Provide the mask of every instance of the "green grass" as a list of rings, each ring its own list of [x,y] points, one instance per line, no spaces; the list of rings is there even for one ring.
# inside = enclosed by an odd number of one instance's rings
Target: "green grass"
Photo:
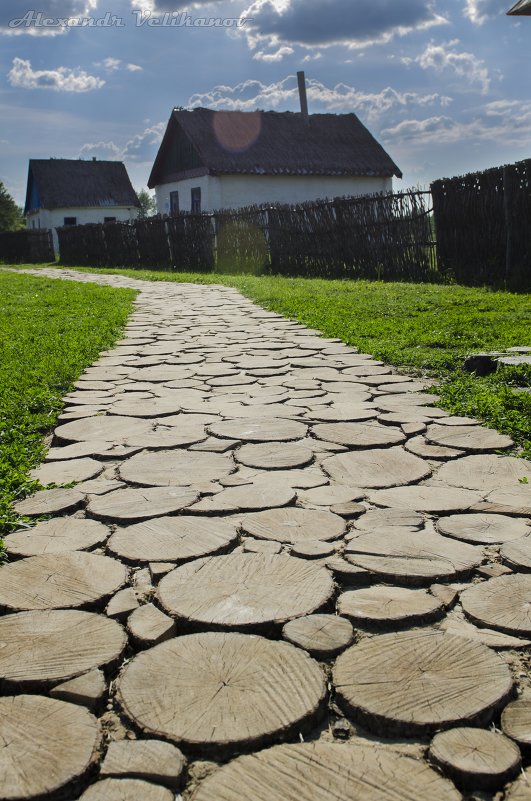
[[[127,320],[135,293],[131,290],[114,289],[79,283],[38,278],[0,271],[0,535],[16,527],[18,519],[12,508],[12,503],[37,485],[28,478],[28,471],[41,461],[44,451],[43,436],[53,428],[62,406],[62,398],[82,371],[95,360],[100,352],[114,344]]]
[[[513,437],[526,457],[531,459],[531,393],[514,392],[514,387],[531,386],[531,368],[506,369],[484,379],[464,373],[460,366],[468,353],[530,344],[531,310],[529,295],[451,285],[328,280],[241,275],[185,273],[105,269],[88,271],[123,275],[151,281],[167,280],[232,286],[261,305],[340,339],[391,364],[441,379],[437,390],[441,397],[440,405],[454,414],[478,417],[488,425]]]
[[[261,305],[338,338],[396,366],[441,379],[437,390],[441,398],[440,405],[453,413],[477,417],[490,426],[513,437],[526,457],[531,459],[531,393],[514,392],[515,387],[531,386],[531,371],[529,367],[499,371],[493,376],[481,378],[463,372],[460,365],[468,353],[530,344],[531,316],[529,295],[450,285],[327,280],[244,275],[185,273],[137,270],[78,268],[82,271],[122,275],[153,281],[166,280],[232,286]]]

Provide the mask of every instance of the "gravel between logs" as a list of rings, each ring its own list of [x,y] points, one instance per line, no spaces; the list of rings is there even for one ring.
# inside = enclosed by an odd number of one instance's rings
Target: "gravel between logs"
[[[0,570],[0,801],[171,801],[176,792],[187,801],[453,801],[501,790],[505,801],[531,801],[529,701],[531,470],[502,435],[436,407],[430,380],[410,377],[349,346],[257,306],[229,287],[140,281],[120,276],[40,269],[35,275],[134,288],[139,294],[121,340],[81,375],[68,395],[45,462],[34,473],[41,481],[76,482],[75,486],[39,491],[14,507],[24,518],[18,530],[5,535],[7,562]],[[522,754],[522,775],[513,774],[519,748]]]

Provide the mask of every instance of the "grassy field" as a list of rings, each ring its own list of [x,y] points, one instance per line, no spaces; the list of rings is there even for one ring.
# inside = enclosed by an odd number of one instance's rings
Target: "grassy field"
[[[531,393],[515,392],[513,388],[531,386],[531,367],[506,369],[486,378],[481,378],[464,373],[461,368],[463,359],[468,353],[530,344],[531,306],[529,295],[451,285],[325,280],[242,275],[182,273],[106,269],[90,271],[123,275],[152,281],[167,280],[232,286],[261,305],[338,338],[396,366],[439,378],[440,405],[453,413],[478,417],[488,425],[512,436],[521,448],[524,455],[531,459]]]
[[[61,399],[81,372],[96,359],[101,351],[113,345],[127,320],[135,293],[130,290],[117,290],[91,285],[37,278],[0,271],[0,535],[12,529],[17,519],[11,507],[12,502],[26,494],[35,483],[28,480],[28,470],[41,460],[43,451],[43,435],[52,428],[62,407]]]

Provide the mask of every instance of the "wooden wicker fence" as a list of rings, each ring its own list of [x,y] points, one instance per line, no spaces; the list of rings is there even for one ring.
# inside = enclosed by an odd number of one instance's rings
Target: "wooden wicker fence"
[[[397,194],[345,198],[304,204],[246,208],[235,211],[195,214],[184,212],[171,217],[156,217],[131,223],[114,223],[61,228],[58,232],[62,264],[69,265],[147,267],[154,269],[264,273],[336,278],[371,278],[389,280],[438,280],[429,192],[405,192]]]
[[[30,263],[44,263],[55,261],[55,257],[51,231],[44,229],[27,229],[13,232],[0,232],[0,261],[13,264]]]
[[[520,290],[530,289],[531,283],[531,159],[506,166],[453,178],[435,181],[431,186],[436,230],[438,262],[441,271],[453,276],[458,283],[472,285],[485,285]]]

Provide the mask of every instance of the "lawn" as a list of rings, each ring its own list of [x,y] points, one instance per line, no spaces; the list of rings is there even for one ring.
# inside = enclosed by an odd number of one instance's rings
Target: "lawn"
[[[530,296],[455,286],[360,281],[356,282],[224,274],[166,273],[157,271],[93,270],[148,280],[223,284],[234,287],[257,303],[340,339],[396,366],[441,379],[437,390],[441,397],[440,405],[454,413],[478,417],[488,425],[512,436],[521,448],[521,454],[531,459],[531,393],[515,392],[514,387],[531,386],[531,368],[508,369],[486,378],[468,375],[460,368],[466,353],[529,344],[531,309]],[[78,375],[117,339],[130,311],[134,292],[90,285],[34,278],[0,271],[0,533],[11,530],[17,521],[10,504],[34,486],[28,479],[28,470],[40,461],[43,453],[42,435],[52,429],[62,405],[61,399]]]
[[[44,449],[42,436],[53,428],[62,406],[61,399],[84,369],[93,362],[101,351],[112,346],[118,337],[129,315],[135,294],[132,290],[119,290],[78,283],[37,278],[0,271],[0,535],[16,526],[17,517],[12,510],[12,503],[36,485],[28,479],[28,471],[41,461]]]
[[[242,275],[186,273],[105,269],[90,271],[124,275],[139,279],[202,283],[218,283],[237,288],[245,295],[263,306],[338,338],[393,365],[439,378],[440,405],[456,414],[478,417],[488,425],[512,436],[527,457],[531,459],[531,393],[513,391],[515,387],[531,386],[531,367],[506,369],[490,377],[481,378],[464,373],[460,366],[468,353],[530,344],[531,306],[529,295],[450,285],[328,280]]]

